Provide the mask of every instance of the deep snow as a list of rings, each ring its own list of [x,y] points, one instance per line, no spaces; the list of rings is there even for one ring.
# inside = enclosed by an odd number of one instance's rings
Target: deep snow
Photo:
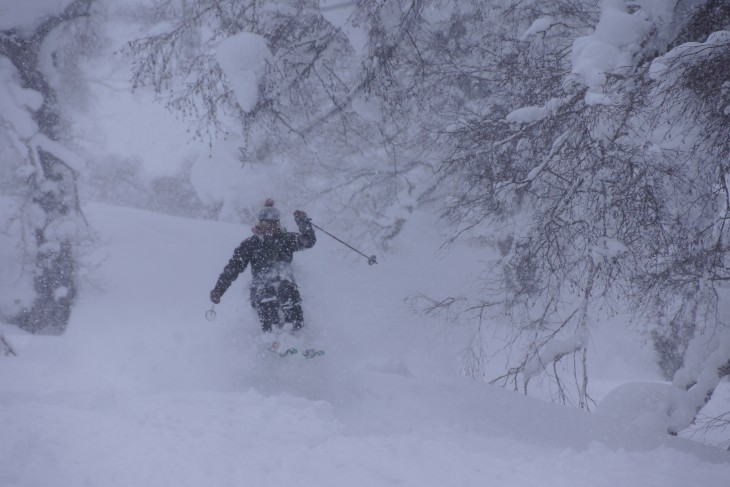
[[[248,272],[233,285],[216,309],[218,320],[207,322],[208,293],[236,244],[250,232],[246,226],[169,217],[137,210],[94,205],[86,210],[91,224],[98,232],[97,250],[87,257],[81,298],[66,334],[59,337],[26,336],[9,326],[1,328],[17,350],[18,357],[0,357],[0,483],[4,486],[258,486],[281,485],[324,486],[598,486],[725,487],[730,476],[730,453],[684,439],[665,436],[638,422],[627,426],[616,416],[584,413],[459,377],[456,365],[457,337],[409,311],[402,298],[410,291],[436,292],[454,287],[468,272],[458,264],[474,261],[434,255],[431,244],[437,241],[433,225],[413,223],[422,239],[402,239],[417,244],[379,257],[379,265],[369,266],[320,233],[316,247],[295,256],[309,330],[305,341],[327,349],[327,356],[309,361],[296,357],[280,359],[264,351],[255,315],[246,301]]]

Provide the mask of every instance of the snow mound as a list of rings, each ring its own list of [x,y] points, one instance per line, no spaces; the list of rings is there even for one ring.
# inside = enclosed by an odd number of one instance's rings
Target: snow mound
[[[645,382],[634,382],[621,385],[609,393],[601,402],[596,414],[606,417],[626,431],[636,431],[642,436],[651,438],[664,437],[673,426],[672,417],[683,404],[684,395],[682,391],[670,384]]]

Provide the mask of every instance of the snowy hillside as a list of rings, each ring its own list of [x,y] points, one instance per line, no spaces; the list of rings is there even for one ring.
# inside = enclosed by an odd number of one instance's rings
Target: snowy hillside
[[[402,297],[409,291],[436,291],[447,284],[452,290],[463,271],[453,262],[431,258],[429,268],[412,265],[434,254],[430,246],[396,250],[397,258],[381,256],[377,266],[353,259],[323,234],[314,248],[295,258],[309,329],[305,341],[327,350],[326,356],[307,361],[299,357],[279,358],[264,350],[256,319],[246,299],[249,274],[242,275],[216,308],[217,320],[205,321],[209,291],[236,244],[250,232],[243,226],[175,218],[123,208],[93,206],[86,211],[100,241],[96,251],[87,257],[83,289],[67,332],[61,337],[23,335],[13,327],[2,328],[19,355],[0,359],[0,485],[11,487],[124,486],[453,486],[597,486],[726,487],[730,476],[730,454],[684,439],[658,434],[648,424],[624,424],[612,415],[580,412],[458,377],[450,337],[406,310]]]

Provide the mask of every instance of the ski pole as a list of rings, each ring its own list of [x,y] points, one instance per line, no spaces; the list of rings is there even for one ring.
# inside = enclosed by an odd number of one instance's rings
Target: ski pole
[[[368,256],[359,250],[335,236],[319,226],[311,222],[312,226],[316,228],[347,247],[357,253],[364,257],[368,260],[368,264],[372,265],[377,263],[376,256],[374,255]]]
[[[209,321],[214,321],[216,318],[217,314],[214,309],[215,307],[215,305],[213,305],[205,314],[206,319]]]

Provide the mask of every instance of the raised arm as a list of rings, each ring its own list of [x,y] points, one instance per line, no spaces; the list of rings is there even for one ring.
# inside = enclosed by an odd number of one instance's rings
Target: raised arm
[[[316,236],[310,220],[305,212],[297,209],[294,213],[295,221],[299,230],[299,234],[297,236],[297,250],[301,250],[310,248],[314,246],[316,242]]]

